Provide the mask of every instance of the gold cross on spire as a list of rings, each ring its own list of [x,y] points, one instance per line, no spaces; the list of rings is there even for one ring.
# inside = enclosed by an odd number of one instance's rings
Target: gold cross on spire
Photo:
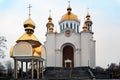
[[[29,7],[29,17],[31,14],[31,9],[32,7],[29,3],[28,9]]]

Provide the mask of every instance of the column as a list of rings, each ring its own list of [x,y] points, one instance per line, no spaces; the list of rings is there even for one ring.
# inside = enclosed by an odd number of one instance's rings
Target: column
[[[40,62],[39,60],[39,71],[41,74],[41,69]]]
[[[42,64],[42,80],[44,78],[43,71],[43,61],[41,62]]]
[[[23,79],[23,61],[21,61],[21,76]]]
[[[39,79],[39,61],[37,61],[37,67],[36,65],[37,69],[37,79]]]
[[[16,80],[16,59],[14,59],[14,77]]]
[[[18,67],[17,61],[18,60],[14,59],[14,75],[15,79],[18,79],[17,70],[17,65]]]
[[[26,75],[28,78],[28,62],[26,62]]]
[[[32,58],[32,79],[34,79],[34,60]]]

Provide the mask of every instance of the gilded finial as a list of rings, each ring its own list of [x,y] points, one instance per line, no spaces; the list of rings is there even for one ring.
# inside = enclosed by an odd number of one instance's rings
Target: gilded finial
[[[29,18],[31,15],[31,9],[32,7],[29,3],[28,9],[29,7]]]

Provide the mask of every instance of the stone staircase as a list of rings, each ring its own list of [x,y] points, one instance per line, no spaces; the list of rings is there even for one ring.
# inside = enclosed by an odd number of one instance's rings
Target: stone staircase
[[[83,80],[84,79],[85,80],[90,79],[94,78],[93,77],[89,71],[90,70],[89,67],[83,67],[69,68],[54,67],[47,67],[45,73],[44,71],[44,76],[45,80],[74,80],[72,79],[77,80]]]

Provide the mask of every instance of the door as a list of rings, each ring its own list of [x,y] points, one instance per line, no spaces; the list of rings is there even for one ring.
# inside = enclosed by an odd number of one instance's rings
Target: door
[[[63,49],[63,67],[68,67],[66,68],[73,67],[74,67],[74,50],[72,46],[67,45],[67,47],[66,45]],[[70,60],[72,62],[69,62]],[[67,60],[68,62],[66,62]]]

